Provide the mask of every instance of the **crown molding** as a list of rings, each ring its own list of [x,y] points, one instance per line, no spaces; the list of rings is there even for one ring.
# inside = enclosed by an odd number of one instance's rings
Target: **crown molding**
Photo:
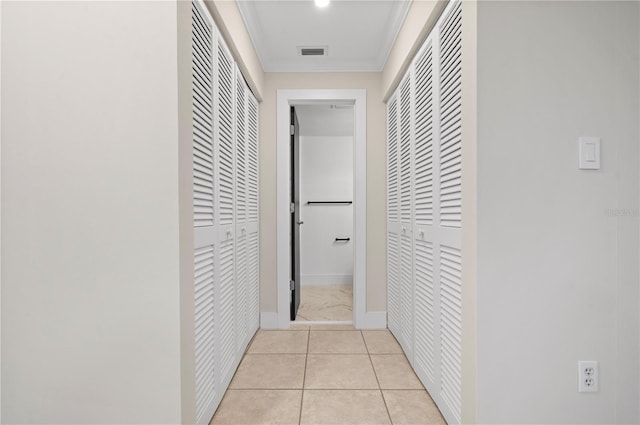
[[[411,5],[411,0],[398,0],[392,1],[393,6],[388,19],[384,36],[378,56],[372,60],[360,61],[337,59],[330,57],[315,58],[307,57],[298,57],[291,59],[281,59],[272,57],[264,41],[266,37],[255,7],[255,1],[249,1],[235,0],[263,70],[269,72],[381,72],[384,67]]]

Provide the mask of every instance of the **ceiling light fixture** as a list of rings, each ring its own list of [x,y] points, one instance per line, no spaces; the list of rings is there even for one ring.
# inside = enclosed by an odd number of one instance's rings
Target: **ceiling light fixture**
[[[323,8],[328,6],[330,2],[330,0],[314,0],[315,5],[320,8]]]

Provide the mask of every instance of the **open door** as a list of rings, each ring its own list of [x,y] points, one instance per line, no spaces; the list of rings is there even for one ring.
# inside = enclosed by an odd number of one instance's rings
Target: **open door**
[[[291,206],[290,210],[291,214],[291,282],[290,286],[291,290],[290,320],[295,320],[300,303],[300,227],[303,223],[300,219],[299,192],[299,128],[295,108],[291,106],[290,110],[291,138],[291,145],[290,149],[291,155]]]

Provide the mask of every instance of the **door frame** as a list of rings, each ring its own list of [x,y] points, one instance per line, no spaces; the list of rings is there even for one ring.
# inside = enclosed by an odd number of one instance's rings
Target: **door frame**
[[[296,319],[301,299],[301,266],[300,255],[301,251],[300,247],[301,233],[300,225],[302,222],[300,218],[301,214],[300,195],[300,129],[295,106],[290,106],[290,126],[292,131],[290,131],[290,189],[290,203],[294,205],[294,210],[290,212],[290,256],[291,260],[290,265],[291,272],[290,279],[293,283],[293,287],[290,302],[290,316]]]
[[[353,229],[354,251],[353,288],[353,323],[356,328],[372,327],[367,325],[366,304],[366,143],[366,90],[362,89],[347,90],[315,89],[305,89],[301,90],[277,90],[277,99],[277,242],[277,306],[278,328],[287,329],[290,324],[290,303],[289,276],[291,268],[290,241],[290,134],[290,107],[300,105],[342,103],[354,105],[354,166],[353,170],[354,180],[354,206]]]

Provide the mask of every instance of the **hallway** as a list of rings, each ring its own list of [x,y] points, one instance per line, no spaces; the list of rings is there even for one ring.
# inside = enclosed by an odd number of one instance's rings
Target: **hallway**
[[[437,408],[413,372],[400,347],[388,330],[355,330],[352,326],[294,325],[290,330],[274,331],[258,331],[247,351],[212,421],[211,425],[310,424],[359,424],[363,425],[386,424],[420,425],[425,424],[446,424]]]

